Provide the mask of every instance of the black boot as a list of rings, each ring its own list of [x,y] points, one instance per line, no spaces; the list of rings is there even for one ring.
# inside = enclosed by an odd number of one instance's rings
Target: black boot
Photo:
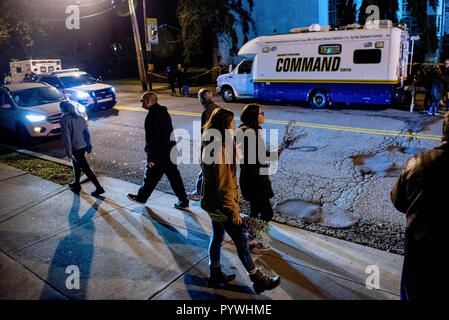
[[[253,284],[253,288],[257,295],[258,294],[259,294],[266,290],[271,290],[278,286],[280,282],[280,277],[276,276],[272,278],[266,275],[265,275],[258,269],[254,274],[250,275],[250,278]]]
[[[74,181],[74,182],[69,183],[68,185],[69,187],[73,192],[78,194],[81,190],[81,186],[79,182]]]
[[[211,267],[210,270],[210,276],[208,280],[208,286],[211,287],[219,287],[220,284],[225,284],[235,279],[235,274],[226,275],[226,274],[222,272],[221,267],[215,268]]]
[[[106,192],[105,191],[102,187],[101,185],[98,187],[96,187],[96,190],[92,192],[91,193],[92,196],[97,197],[102,194]]]

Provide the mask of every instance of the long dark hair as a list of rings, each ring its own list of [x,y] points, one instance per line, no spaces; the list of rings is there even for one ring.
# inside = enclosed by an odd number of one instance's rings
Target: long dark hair
[[[222,108],[216,108],[212,113],[210,118],[203,127],[204,132],[205,132],[209,129],[215,129],[219,131],[223,140],[222,141],[223,144],[226,130],[224,130],[229,129],[231,123],[234,118],[234,114],[231,110]]]
[[[252,129],[257,130],[261,127],[259,127],[258,119],[260,106],[256,104],[249,104],[245,106],[244,106],[243,110],[241,114],[240,119],[243,125],[247,126]]]

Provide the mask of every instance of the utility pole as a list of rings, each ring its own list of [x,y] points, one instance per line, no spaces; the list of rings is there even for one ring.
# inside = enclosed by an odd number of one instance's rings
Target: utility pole
[[[149,90],[152,91],[152,85],[151,72],[152,72],[149,67],[147,71],[147,67],[151,61],[151,45],[149,42],[148,28],[147,21],[147,15],[146,4],[147,0],[143,0],[143,16],[144,20],[145,36],[145,75],[147,83],[147,87],[149,87]]]
[[[136,47],[137,63],[138,61],[139,74],[142,85],[143,92],[147,90],[147,86],[146,75],[143,57],[141,45],[140,35],[139,32],[137,19],[133,0],[128,0],[129,7],[133,30],[135,46]]]

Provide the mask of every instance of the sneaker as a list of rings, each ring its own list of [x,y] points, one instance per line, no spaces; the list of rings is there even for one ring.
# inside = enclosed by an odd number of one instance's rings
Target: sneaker
[[[201,200],[201,196],[200,194],[192,193],[188,195],[189,199],[193,201],[199,201]]]
[[[147,202],[145,201],[144,201],[140,199],[139,199],[137,195],[129,194],[128,193],[127,198],[130,200],[137,203],[144,204]]]
[[[188,207],[189,207],[189,201],[187,198],[186,200],[178,201],[175,205],[174,203],[174,208],[179,209],[184,209]]]
[[[99,188],[96,188],[96,190],[92,192],[91,193],[92,196],[96,197],[106,192],[105,191],[103,188],[103,187],[100,186]]]

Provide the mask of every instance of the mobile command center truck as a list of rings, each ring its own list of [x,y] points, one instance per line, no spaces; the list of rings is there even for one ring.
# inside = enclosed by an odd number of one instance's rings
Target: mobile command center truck
[[[357,24],[343,27],[331,31],[329,26],[321,26],[314,24],[309,27],[292,29],[289,34],[284,34],[258,37],[247,42],[239,51],[239,55],[245,57],[232,72],[217,77],[217,93],[222,95],[224,101],[230,102],[238,98],[252,98],[270,101],[288,100],[293,101],[308,101],[313,108],[323,108],[336,103],[359,103],[384,104],[403,103],[405,99],[404,84],[407,74],[409,36],[407,31],[393,26],[390,20],[380,20],[361,26]]]

